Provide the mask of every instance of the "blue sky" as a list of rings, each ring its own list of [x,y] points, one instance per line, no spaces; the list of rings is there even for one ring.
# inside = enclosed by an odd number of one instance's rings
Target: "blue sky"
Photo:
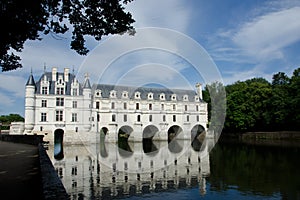
[[[265,1],[261,0],[222,0],[190,0],[186,1],[178,0],[136,0],[125,7],[131,12],[136,21],[134,25],[137,29],[137,35],[140,29],[147,27],[154,27],[163,28],[183,34],[198,43],[208,55],[221,75],[224,84],[231,84],[238,80],[244,80],[255,77],[263,77],[270,81],[273,74],[280,71],[290,75],[300,65],[300,2],[296,0]],[[24,116],[24,99],[25,87],[31,68],[36,81],[43,72],[45,63],[48,71],[55,65],[61,72],[65,67],[74,68],[79,80],[83,80],[83,74],[89,71],[92,82],[121,83],[135,85],[141,85],[149,83],[156,83],[170,87],[187,88],[199,81],[206,83],[202,76],[195,71],[195,67],[185,59],[173,53],[159,49],[145,49],[133,51],[119,57],[112,62],[108,70],[104,64],[109,62],[106,58],[114,54],[120,47],[135,46],[127,35],[105,37],[99,42],[87,37],[87,45],[91,52],[86,56],[80,56],[69,48],[70,41],[69,39],[70,33],[58,38],[54,36],[48,35],[41,41],[26,41],[23,52],[18,54],[21,56],[24,68],[9,72],[0,72],[0,115],[12,113],[17,113]],[[172,41],[159,35],[153,35],[148,38],[148,43],[155,42],[159,45],[163,44],[179,51],[185,48],[185,54],[192,54],[182,42]]]

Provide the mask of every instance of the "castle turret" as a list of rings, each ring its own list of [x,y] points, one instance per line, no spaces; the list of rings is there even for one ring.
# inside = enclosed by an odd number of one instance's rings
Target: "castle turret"
[[[32,71],[26,84],[25,95],[25,132],[26,134],[31,133],[34,127],[35,121],[35,94],[36,86],[32,73]]]
[[[90,83],[88,74],[85,74],[85,80],[83,86],[83,93],[84,99],[83,108],[84,106],[83,117],[84,127],[85,131],[89,131],[91,127],[91,123],[92,119],[91,117],[92,105],[91,99],[92,101],[91,94],[91,85]]]

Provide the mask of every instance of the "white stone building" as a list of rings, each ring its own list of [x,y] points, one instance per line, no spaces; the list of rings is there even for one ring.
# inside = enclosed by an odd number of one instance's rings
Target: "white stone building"
[[[45,135],[44,140],[52,142],[57,138],[61,138],[65,142],[71,143],[84,141],[89,142],[95,141],[100,132],[105,134],[105,141],[116,142],[120,136],[127,136],[130,141],[141,141],[145,138],[150,138],[154,140],[167,140],[172,137],[176,137],[180,139],[190,139],[196,136],[200,132],[206,129],[208,121],[207,103],[202,100],[202,91],[201,84],[196,84],[196,91],[192,90],[186,90],[144,87],[135,88],[135,87],[109,85],[101,84],[95,84],[91,85],[87,75],[81,84],[71,72],[66,67],[63,72],[58,72],[57,68],[53,67],[51,72],[45,72],[36,83],[31,73],[26,85],[25,106],[25,129],[24,134],[41,134]]]

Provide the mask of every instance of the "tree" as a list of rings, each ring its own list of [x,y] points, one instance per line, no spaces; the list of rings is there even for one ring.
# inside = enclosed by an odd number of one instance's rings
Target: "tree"
[[[226,95],[225,88],[223,84],[223,83],[217,81],[210,84],[207,84],[203,93],[203,98],[208,104],[208,112],[209,126],[210,130],[212,130],[219,136],[222,131],[224,124],[226,113]]]
[[[120,34],[129,31],[130,34],[134,34],[134,30],[132,24],[134,21],[131,14],[125,11],[125,5],[132,0],[47,0],[29,0],[25,1],[17,0],[2,0],[0,3],[0,20],[2,28],[0,32],[0,65],[3,71],[8,71],[23,67],[20,63],[21,58],[11,51],[21,52],[25,41],[30,40],[41,40],[41,34],[63,34],[72,29],[72,35],[71,48],[81,55],[86,55],[89,51],[85,45],[85,36],[91,36],[97,40],[101,40],[102,36],[113,34]]]
[[[2,130],[9,129],[9,126],[6,125],[8,125],[12,122],[22,122],[20,121],[24,122],[24,118],[18,114],[11,114],[7,115],[1,115],[0,118],[0,123],[2,123]]]

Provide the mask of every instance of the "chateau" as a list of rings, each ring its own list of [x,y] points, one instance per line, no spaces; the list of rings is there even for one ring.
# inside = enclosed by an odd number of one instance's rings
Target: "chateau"
[[[142,87],[137,88],[125,86],[100,84],[91,84],[87,74],[83,83],[80,83],[67,67],[63,72],[58,72],[56,67],[53,67],[51,72],[44,72],[36,82],[31,74],[26,84],[25,107],[25,121],[24,134],[33,134],[44,135],[44,140],[53,142],[57,136],[63,138],[64,142],[68,142],[73,143],[77,141],[93,142],[99,133],[104,133],[106,141],[112,142],[116,142],[120,136],[127,136],[129,141],[141,141],[145,138],[156,140],[167,140],[171,137],[176,137],[180,139],[190,139],[199,133],[207,129],[208,118],[207,107],[207,103],[203,101],[201,84],[197,84],[195,90],[168,89],[164,88]]]

